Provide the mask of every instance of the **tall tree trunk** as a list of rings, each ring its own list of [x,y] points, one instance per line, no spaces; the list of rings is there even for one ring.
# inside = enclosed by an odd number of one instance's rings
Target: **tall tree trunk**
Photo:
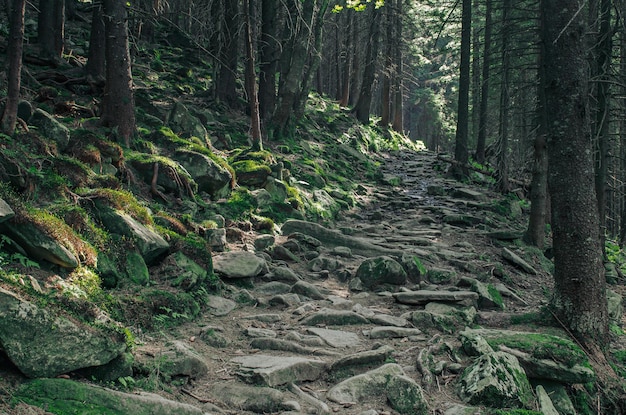
[[[278,14],[277,9],[279,4],[277,0],[262,0],[261,11],[261,35],[259,51],[259,101],[261,118],[264,122],[270,118],[274,110],[276,103],[276,74],[278,70],[278,65],[280,50],[280,45],[277,38],[278,34]]]
[[[471,30],[471,19],[472,13],[471,0],[462,0],[462,27],[459,90],[458,109],[456,135],[455,140],[455,160],[458,162],[452,166],[450,172],[453,177],[460,178],[467,177],[469,173],[467,168],[467,164],[469,160],[468,146],[469,124],[469,101],[470,79]]]
[[[486,0],[486,8],[484,41],[483,52],[481,95],[479,114],[479,124],[476,153],[476,161],[481,164],[485,164],[485,156],[487,129],[488,106],[489,98],[490,69],[491,67],[491,49],[492,27],[492,16],[493,10],[492,6],[493,0]]]
[[[103,110],[102,121],[103,125],[113,128],[125,146],[130,147],[130,141],[136,130],[134,107],[133,88],[129,48],[126,3],[118,0],[103,0],[104,7],[106,35],[106,45],[105,49],[106,59],[106,81],[103,102]]]
[[[609,155],[610,95],[610,72],[612,49],[611,10],[611,0],[600,0],[599,32],[595,50],[597,75],[593,78],[597,79],[596,88],[596,108],[595,133],[598,150],[596,154],[596,178],[595,183],[600,225],[601,248],[604,254],[604,243],[606,231],[607,186]]]
[[[586,125],[587,111],[587,67],[585,41],[586,27],[584,18],[577,11],[578,7],[569,0],[541,0],[543,38],[545,46],[543,60],[544,64],[542,84],[545,88],[548,117],[548,135],[549,185],[551,200],[553,239],[555,270],[555,291],[552,301],[552,306],[561,322],[584,344],[605,345],[608,339],[608,318],[604,271],[601,255],[597,203],[594,185],[593,154]]]
[[[12,7],[10,13],[10,24],[8,50],[7,98],[2,116],[0,120],[1,131],[8,135],[13,135],[17,121],[17,110],[19,102],[20,92],[20,83],[22,64],[22,58],[24,31],[25,0],[13,0]]]
[[[509,86],[510,78],[510,55],[509,46],[510,26],[509,15],[511,7],[510,0],[504,0],[502,10],[502,74],[500,96],[499,147],[497,167],[497,175],[498,189],[503,193],[510,192],[509,175],[509,127],[510,95]]]
[[[38,30],[38,41],[40,45],[43,56],[56,61],[61,58],[64,47],[64,34],[65,12],[65,0],[39,0]]]
[[[104,80],[105,76],[105,46],[106,42],[105,35],[105,25],[102,10],[102,6],[99,2],[92,4],[92,18],[90,38],[88,58],[86,69],[87,74],[96,80]]]
[[[376,62],[378,54],[379,36],[380,27],[379,20],[380,12],[374,7],[369,7],[370,19],[370,26],[369,28],[363,77],[359,93],[358,99],[353,110],[356,116],[357,120],[364,124],[368,124],[370,120],[370,109],[372,98],[372,91],[375,78]]]
[[[392,129],[401,133],[404,131],[403,123],[404,125],[403,86],[403,79],[404,75],[403,70],[403,57],[402,53],[403,37],[403,33],[402,29],[403,23],[402,19],[403,13],[402,0],[395,0],[395,10],[393,22],[394,31],[396,40],[393,45],[394,53],[395,79],[393,93],[393,112]]]
[[[318,0],[319,8],[315,11],[315,15],[308,49],[307,62],[301,84],[300,89],[293,106],[294,115],[296,119],[300,119],[303,115],[313,76],[319,73],[318,69],[320,65],[322,56],[322,38],[324,19],[331,0]]]
[[[354,36],[354,12],[351,8],[345,11],[346,18],[345,16],[346,21],[345,32],[346,40],[344,52],[344,61],[343,68],[344,66],[342,81],[342,92],[339,104],[344,107],[349,105],[351,86],[354,57],[357,55],[356,50],[354,50],[353,42]]]
[[[283,52],[283,58],[279,86],[277,106],[272,122],[275,134],[280,137],[287,134],[292,126],[294,106],[300,94],[311,38],[312,22],[315,4],[315,0],[305,0],[294,5],[298,9],[292,14],[295,18],[295,27],[292,28],[292,34],[286,49]]]
[[[221,48],[219,52],[219,70],[216,91],[217,98],[231,107],[236,107],[237,103],[236,82],[236,78],[238,62],[239,18],[239,0],[223,0],[223,22],[221,26]]]
[[[394,71],[393,66],[393,46],[394,42],[393,35],[393,21],[392,17],[393,9],[393,4],[390,0],[388,5],[384,11],[385,41],[385,47],[384,54],[385,58],[384,63],[384,67],[382,73],[381,103],[382,107],[381,114],[381,125],[386,127],[390,124],[391,118],[391,85]]]
[[[261,133],[259,106],[256,81],[254,50],[252,37],[251,16],[254,12],[254,4],[248,0],[244,0],[243,5],[245,20],[244,22],[245,26],[246,62],[245,71],[245,82],[251,116],[251,123],[252,149],[257,151],[263,149]]]

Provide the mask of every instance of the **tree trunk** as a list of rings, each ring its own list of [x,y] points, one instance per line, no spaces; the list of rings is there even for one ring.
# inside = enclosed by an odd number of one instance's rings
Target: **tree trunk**
[[[60,59],[62,55],[64,47],[64,33],[65,11],[65,0],[39,0],[38,30],[38,41],[41,48],[41,52],[44,57],[54,60]]]
[[[596,68],[599,73],[594,77],[597,81],[596,86],[596,106],[595,135],[597,140],[596,167],[596,177],[595,184],[599,216],[601,246],[604,255],[604,243],[606,231],[607,186],[609,157],[610,91],[611,76],[610,72],[612,49],[611,8],[611,0],[600,0],[600,23],[598,37],[594,50],[596,54]]]
[[[586,27],[584,18],[579,15],[575,6],[570,0],[543,0],[541,5],[542,15],[542,38],[545,45],[543,60],[544,66],[543,70],[548,118],[548,132],[549,188],[550,192],[555,269],[555,291],[552,301],[552,305],[560,321],[583,343],[594,343],[605,346],[608,339],[608,316],[603,263],[601,256],[597,202],[594,185],[593,153],[587,130],[587,67],[585,41]]]
[[[102,121],[103,125],[113,128],[126,147],[130,147],[130,141],[135,132],[136,127],[135,122],[133,88],[128,38],[127,13],[125,2],[116,0],[103,0],[104,7],[106,35],[106,45],[105,49],[106,59],[106,82],[103,100],[103,110]]]
[[[10,25],[8,51],[7,97],[5,107],[0,121],[0,125],[2,132],[8,135],[13,135],[17,121],[17,110],[19,102],[20,92],[20,83],[22,64],[22,58],[24,31],[25,0],[14,0],[12,6],[10,14]]]
[[[315,14],[313,28],[309,42],[307,61],[303,78],[298,95],[294,103],[293,109],[296,119],[300,119],[304,115],[305,105],[309,94],[311,82],[314,74],[318,74],[322,56],[322,36],[325,16],[331,0],[320,0],[318,9]]]
[[[272,122],[274,131],[277,136],[285,136],[290,129],[293,118],[293,109],[300,93],[311,39],[312,23],[315,0],[305,0],[295,4],[296,12],[292,15],[297,16],[295,26],[290,29],[292,33],[288,43],[283,53],[282,65],[279,86],[277,107]]]
[[[450,172],[453,177],[460,179],[467,177],[469,173],[466,166],[469,160],[468,146],[469,124],[469,100],[470,78],[471,27],[471,19],[472,13],[471,0],[462,0],[462,25],[461,48],[458,107],[457,124],[455,142],[455,159],[458,163],[452,165]]]
[[[384,67],[382,73],[381,103],[382,107],[381,114],[381,125],[387,127],[391,121],[391,86],[393,74],[393,46],[394,42],[393,35],[393,24],[392,17],[393,3],[389,1],[384,13],[385,30],[385,48],[384,53],[385,59]]]
[[[277,38],[278,34],[277,26],[278,16],[277,10],[278,4],[278,0],[262,0],[261,13],[261,35],[259,53],[259,101],[261,118],[264,122],[270,118],[274,110],[276,103],[276,74],[278,70],[278,65],[280,50],[280,45]]]
[[[261,133],[260,120],[259,105],[256,82],[254,51],[252,36],[251,20],[251,16],[255,9],[253,4],[248,0],[244,0],[243,8],[245,15],[245,31],[246,55],[245,78],[246,89],[247,93],[251,116],[251,123],[252,149],[258,151],[263,149]]]
[[[235,107],[237,103],[236,84],[236,78],[238,62],[238,55],[239,23],[238,14],[239,16],[238,0],[222,0],[224,4],[223,9],[224,14],[221,32],[221,47],[219,53],[219,71],[216,92],[217,98],[231,107]]]
[[[342,92],[339,104],[344,107],[348,106],[349,104],[352,76],[354,56],[357,56],[353,46],[354,30],[354,10],[349,9],[345,10],[346,18],[345,16],[346,21],[345,32],[346,40],[344,52],[344,58],[342,84]]]
[[[368,37],[363,77],[359,93],[358,99],[353,110],[356,116],[357,120],[364,124],[368,124],[370,120],[370,109],[372,98],[372,90],[375,79],[376,61],[378,56],[379,34],[380,29],[379,18],[380,12],[374,7],[370,7],[370,25],[368,33]]]
[[[402,18],[402,14],[403,10],[402,5],[403,0],[396,0],[395,5],[395,10],[393,22],[394,31],[396,40],[393,45],[394,53],[395,79],[393,93],[393,112],[392,129],[401,133],[404,131],[403,123],[404,125],[403,86],[403,62],[402,47],[403,43],[402,28],[403,23]]]
[[[486,0],[486,9],[484,41],[483,52],[481,95],[479,114],[479,124],[476,153],[476,161],[481,164],[485,164],[485,154],[487,130],[488,105],[489,99],[489,85],[490,79],[491,57],[492,17],[492,0]]]
[[[102,10],[102,5],[94,2],[92,13],[92,22],[89,47],[88,60],[86,66],[86,74],[97,80],[104,80],[105,76],[105,47],[106,43],[105,34],[105,25]]]
[[[506,193],[510,191],[509,176],[509,127],[510,95],[509,86],[510,78],[510,53],[509,48],[510,26],[509,15],[511,7],[510,0],[503,0],[502,12],[502,73],[500,93],[500,111],[499,134],[499,145],[497,163],[497,182],[498,188],[502,193]]]

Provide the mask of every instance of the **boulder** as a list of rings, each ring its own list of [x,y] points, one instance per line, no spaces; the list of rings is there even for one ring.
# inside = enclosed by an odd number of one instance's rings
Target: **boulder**
[[[173,414],[182,415],[208,415],[204,411],[197,407],[187,404],[166,399],[158,395],[150,393],[126,393],[102,387],[65,379],[36,379],[22,385],[13,396],[13,402],[24,402],[28,404],[44,408],[51,412],[58,414],[106,415],[169,415]]]
[[[102,206],[98,206],[98,212],[101,220],[104,226],[109,232],[130,238],[134,241],[135,245],[138,249],[147,265],[151,265],[164,254],[168,251],[170,247],[166,240],[153,230],[142,224],[126,213]]]
[[[175,154],[176,159],[186,170],[198,186],[198,192],[203,191],[209,194],[213,200],[221,197],[225,197],[230,191],[230,184],[233,179],[232,174],[226,169],[217,163],[208,156],[197,152],[186,150],[178,150]]]
[[[356,277],[360,279],[363,284],[366,288],[371,289],[384,284],[399,285],[404,285],[407,280],[407,274],[402,265],[393,259],[387,256],[379,256],[381,257],[370,258],[363,261],[360,265],[356,272]]]
[[[220,401],[228,408],[237,408],[238,411],[250,411],[254,413],[275,413],[290,408],[286,402],[286,398],[284,393],[274,388],[244,385],[232,383],[217,383],[212,386],[211,390],[216,399]]]
[[[507,353],[501,352],[492,352],[478,358],[473,364],[466,368],[460,378],[458,394],[464,402],[474,405],[483,405],[498,408],[531,408],[533,404],[532,388],[524,371],[515,357]]]
[[[28,222],[20,223],[14,223],[10,221],[2,223],[3,233],[5,233],[26,251],[29,257],[37,261],[44,260],[62,267],[72,269],[78,267],[79,261],[75,254],[53,237],[46,233],[33,223]]]
[[[267,264],[265,259],[250,252],[244,251],[234,251],[218,254],[213,257],[213,265],[215,273],[227,278],[252,278],[267,272]]]
[[[247,382],[264,385],[270,387],[287,384],[291,382],[313,381],[319,379],[326,371],[327,365],[324,361],[292,356],[273,356],[259,354],[255,355],[237,357],[231,360],[231,361],[240,365],[237,374]]]
[[[0,223],[4,222],[12,218],[15,214],[14,212],[8,204],[2,199],[0,199]]]
[[[23,373],[29,377],[52,377],[82,368],[107,364],[125,352],[126,344],[124,335],[112,328],[88,326],[69,316],[53,314],[50,310],[41,308],[0,287],[0,342],[8,358]]]
[[[326,395],[329,400],[341,404],[352,404],[374,398],[385,397],[394,409],[402,414],[425,415],[430,413],[425,400],[420,386],[413,380],[405,375],[401,367],[397,364],[389,363],[371,371],[348,378],[331,388]]]
[[[47,138],[55,142],[59,150],[64,150],[68,145],[70,141],[70,130],[64,125],[57,121],[55,117],[43,110],[38,108],[34,112],[29,122],[30,124],[34,126]]]

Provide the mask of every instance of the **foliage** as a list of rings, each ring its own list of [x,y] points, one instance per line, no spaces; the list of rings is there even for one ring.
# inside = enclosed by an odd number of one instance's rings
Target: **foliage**
[[[97,188],[95,189],[81,189],[77,190],[77,193],[82,196],[93,199],[98,199],[104,201],[109,206],[113,208],[127,213],[136,220],[145,225],[153,225],[153,219],[148,209],[141,204],[137,199],[134,194],[128,191],[105,188]]]

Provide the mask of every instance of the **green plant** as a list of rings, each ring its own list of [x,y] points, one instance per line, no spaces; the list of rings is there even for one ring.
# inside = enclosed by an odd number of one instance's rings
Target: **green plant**
[[[18,252],[14,253],[10,253],[3,251],[3,247],[8,244],[10,244],[13,242],[5,235],[0,235],[0,271],[3,271],[6,266],[14,263],[18,263],[24,267],[30,267],[39,268],[39,264],[36,262],[31,260],[24,255]]]
[[[125,376],[117,379],[117,381],[121,386],[123,390],[127,390],[129,391],[133,389],[135,385],[135,379],[131,376]]]

